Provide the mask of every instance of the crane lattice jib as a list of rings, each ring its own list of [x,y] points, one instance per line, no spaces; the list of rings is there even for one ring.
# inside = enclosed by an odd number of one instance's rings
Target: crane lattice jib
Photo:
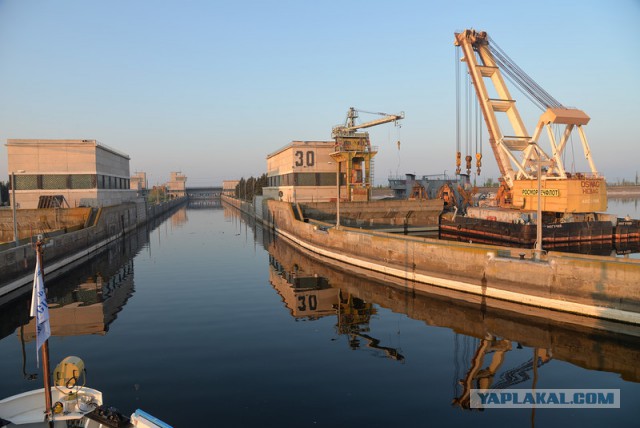
[[[503,78],[499,67],[488,46],[489,42],[486,32],[477,32],[473,30],[466,30],[455,35],[455,44],[461,48],[464,55],[462,59],[466,64],[484,117],[489,134],[489,142],[497,162],[501,174],[508,187],[512,187],[517,172],[528,174],[514,152],[525,150],[531,140]],[[497,112],[505,113],[513,129],[513,135],[504,136],[498,121]],[[498,98],[490,98],[488,89],[485,82],[484,77],[490,78]]]
[[[363,129],[391,122],[396,122],[399,120],[404,119],[404,111],[397,115],[378,112],[368,112],[351,107],[347,115],[347,119],[344,125],[338,125],[332,128],[332,137],[334,138],[338,136],[347,136],[359,129]],[[358,112],[381,115],[385,117],[360,124],[356,124],[355,120],[358,116]]]

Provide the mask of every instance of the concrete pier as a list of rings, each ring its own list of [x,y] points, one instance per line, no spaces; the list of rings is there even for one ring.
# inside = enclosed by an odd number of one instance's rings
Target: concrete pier
[[[492,302],[511,302],[532,307],[633,324],[640,324],[640,260],[551,252],[534,259],[534,250],[464,243],[392,234],[345,227],[338,229],[329,224],[310,221],[306,222],[297,220],[291,203],[256,199],[256,206],[223,196],[223,201],[257,218],[280,235],[315,254],[363,269],[403,280],[416,292],[433,293],[434,287],[477,296]]]

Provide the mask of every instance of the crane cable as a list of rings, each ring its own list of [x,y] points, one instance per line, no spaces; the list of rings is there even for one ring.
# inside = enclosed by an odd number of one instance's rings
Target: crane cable
[[[472,84],[469,74],[467,73],[465,97],[466,97],[466,141],[465,148],[467,153],[465,157],[467,169],[467,173],[470,174],[471,162],[471,150],[474,140],[475,144],[477,175],[480,174],[482,163],[482,113],[480,110],[476,92],[472,90]],[[460,174],[461,170],[461,110],[460,106],[461,102],[461,74],[460,70],[461,54],[461,48],[458,46],[454,46],[454,57],[456,73],[456,152],[456,174]],[[471,112],[471,104],[474,104],[475,112]],[[471,118],[472,113],[474,117]]]
[[[516,84],[531,101],[544,111],[547,108],[565,108],[562,104],[552,96],[539,85],[528,75],[500,48],[490,36],[487,36],[489,41],[489,49],[493,56],[499,68],[503,70],[511,82]]]
[[[477,174],[480,175],[482,154],[481,143],[481,138],[482,128],[477,96],[476,92],[473,88],[473,84],[470,74],[466,72],[465,87],[465,137],[465,163],[467,175],[471,175],[471,166],[473,158],[471,154],[475,142]],[[461,123],[461,106],[462,98],[461,94],[460,57],[460,47],[454,47],[455,51],[456,83],[456,174],[461,174],[461,160],[462,156],[461,151],[462,130]]]
[[[455,78],[456,104],[456,174],[460,174],[461,168],[461,141],[460,116],[460,101],[461,103],[460,84],[461,80],[460,73],[460,64],[461,60],[460,53],[460,49],[454,45],[454,57],[456,77]]]
[[[482,115],[480,110],[479,103],[476,96],[475,108],[476,110],[476,121],[475,125],[476,133],[475,143],[476,159],[476,165],[477,169],[476,172],[479,176],[481,172],[482,161],[481,163],[482,157]]]
[[[399,177],[399,170],[401,163],[401,158],[400,153],[401,155],[400,149],[401,145],[400,134],[400,130],[398,126],[397,128],[397,143],[396,141],[397,147],[397,162],[396,173],[396,177]],[[391,140],[391,129],[389,129],[388,132],[388,142],[392,141]]]
[[[472,86],[471,77],[469,73],[467,73],[466,86],[466,135],[465,148],[466,152],[465,159],[465,163],[467,175],[470,175],[471,169],[471,165],[472,157],[471,157],[473,126],[472,128],[473,119],[472,115],[473,113],[473,109],[472,105],[473,101]]]

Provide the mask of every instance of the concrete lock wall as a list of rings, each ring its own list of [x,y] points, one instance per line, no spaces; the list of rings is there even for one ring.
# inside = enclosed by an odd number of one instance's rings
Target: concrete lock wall
[[[118,206],[106,207],[99,210],[99,216],[95,225],[75,231],[67,233],[63,231],[59,233],[45,234],[46,239],[44,247],[43,260],[45,264],[45,274],[47,271],[46,266],[83,249],[88,249],[110,237],[117,237],[122,233],[134,229],[137,224],[137,211],[135,203],[129,203]],[[27,270],[35,269],[35,252],[30,241],[16,248],[7,249],[0,253],[0,276],[4,282],[20,276]]]
[[[268,201],[269,209],[273,216],[277,230],[283,230],[296,235],[301,239],[335,251],[342,255],[355,257],[385,265],[399,267],[409,272],[419,271],[445,273],[465,277],[476,278],[481,277],[480,260],[485,261],[487,257],[485,249],[462,245],[459,257],[452,257],[450,245],[460,246],[458,243],[443,243],[436,240],[413,237],[398,237],[391,235],[342,227],[339,231],[332,227],[325,232],[319,232],[318,227],[310,223],[303,223],[295,220],[290,205],[277,203],[276,201]],[[426,241],[432,245],[424,245]],[[471,259],[478,260],[470,263]]]
[[[119,205],[94,209],[88,219],[94,219],[95,223],[79,230],[71,231],[59,230],[45,234],[45,240],[43,258],[45,274],[49,277],[53,277],[52,272],[94,252],[126,233],[130,233],[139,226],[156,217],[186,202],[186,198],[177,198],[170,201],[145,208],[145,202],[141,198],[135,202],[124,203]],[[15,247],[13,243],[4,244],[0,253],[0,296],[28,283],[32,279],[35,266],[35,251],[33,247],[36,237],[23,240],[20,246]],[[141,211],[145,216],[140,216]]]
[[[620,315],[610,310],[632,313],[633,323],[640,311],[640,260],[550,252],[539,261],[534,260],[533,250],[464,243],[365,231],[343,227],[337,230],[331,225],[323,226],[296,220],[291,204],[267,199],[263,208],[263,220],[277,231],[302,243],[310,244],[317,251],[327,250],[332,253],[331,257],[345,261],[349,259],[381,271],[391,268],[393,275],[406,277],[417,292],[430,287],[418,284],[426,276],[434,279],[433,284],[480,295],[490,292],[499,299],[515,301],[541,307],[552,302],[551,309],[578,312],[583,309],[574,304],[587,305],[594,312],[588,315],[614,318]],[[254,211],[250,203],[227,199],[224,200],[252,216]],[[621,321],[629,319],[623,314]]]
[[[305,240],[318,242],[321,246],[333,249],[343,255],[350,255],[383,264],[398,267],[409,273],[417,273],[453,279],[460,278],[479,287],[490,287],[511,292],[591,305],[608,307],[640,313],[640,260],[619,260],[594,256],[577,256],[560,253],[550,253],[544,262],[533,262],[531,250],[514,249],[420,238],[400,237],[356,231],[330,229],[326,235],[318,236],[311,225],[303,226],[292,222],[289,215],[286,228]],[[279,209],[280,219],[286,215],[287,209]],[[520,260],[520,254],[525,254],[525,260]]]

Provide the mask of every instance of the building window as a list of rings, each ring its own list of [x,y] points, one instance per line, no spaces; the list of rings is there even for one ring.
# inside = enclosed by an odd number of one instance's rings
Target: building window
[[[68,189],[68,175],[42,175],[42,188],[47,190],[52,189]]]
[[[310,187],[313,186],[321,186],[325,187],[336,186],[336,174],[332,172],[323,172],[321,173],[292,173],[269,177],[268,180],[269,187],[292,186]],[[341,183],[345,184],[345,174],[341,172]]]
[[[315,186],[317,185],[316,180],[316,173],[296,173],[296,185],[301,186]]]
[[[70,188],[73,189],[88,189],[96,187],[96,176],[89,174],[75,174],[71,175],[71,179]]]
[[[319,186],[335,186],[336,184],[336,174],[334,173],[318,173],[317,181]]]
[[[33,190],[38,189],[38,175],[15,175],[15,190]]]
[[[15,175],[15,190],[36,190],[40,189],[47,190],[74,189],[129,189],[131,183],[130,179],[91,174],[44,174],[40,175]]]

